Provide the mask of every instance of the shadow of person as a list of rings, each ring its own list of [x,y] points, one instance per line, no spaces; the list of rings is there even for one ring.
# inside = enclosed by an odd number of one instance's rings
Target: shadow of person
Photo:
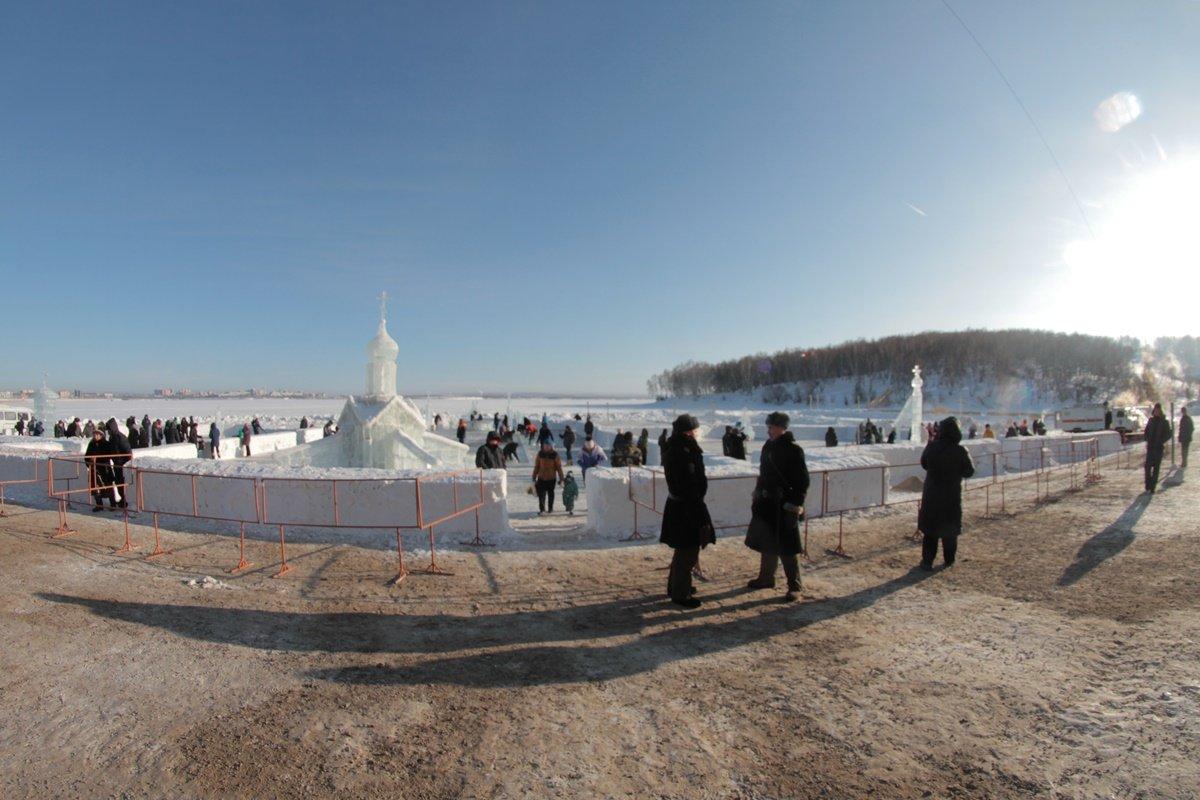
[[[1115,556],[1131,543],[1136,535],[1133,529],[1148,506],[1153,495],[1140,493],[1115,521],[1085,541],[1078,550],[1072,563],[1068,565],[1058,580],[1057,585],[1061,587],[1072,585],[1106,560]]]
[[[599,647],[576,643],[559,646],[535,645],[509,650],[458,655],[404,666],[350,667],[310,670],[307,677],[344,683],[380,685],[413,685],[444,684],[480,688],[506,688],[587,681],[605,681],[652,671],[662,665],[744,646],[865,609],[885,597],[929,578],[932,574],[915,569],[890,581],[840,597],[795,606],[778,604],[777,597],[740,604],[741,609],[771,604],[772,609],[756,616],[733,618],[707,624],[665,627],[636,638]]]
[[[1164,489],[1175,488],[1181,486],[1184,481],[1185,471],[1183,467],[1175,467],[1162,481],[1160,486]]]
[[[655,596],[563,608],[476,616],[355,613],[307,613],[117,601],[39,592],[42,599],[81,607],[108,619],[154,627],[196,640],[270,650],[335,653],[350,652],[454,655],[391,671],[344,669],[317,670],[310,674],[323,679],[355,683],[416,683],[447,682],[467,686],[506,686],[602,679],[652,670],[660,664],[736,647],[866,608],[881,598],[928,578],[928,574],[915,571],[844,597],[800,605],[780,605],[775,595],[726,604],[709,604],[693,612],[677,613],[665,600]],[[728,618],[734,614],[766,607],[772,609],[757,616]],[[588,643],[612,639],[622,639],[618,644],[598,647]],[[461,652],[483,648],[509,648],[465,655]],[[722,596],[741,596],[745,590],[733,589]],[[723,620],[707,624],[709,617]]]

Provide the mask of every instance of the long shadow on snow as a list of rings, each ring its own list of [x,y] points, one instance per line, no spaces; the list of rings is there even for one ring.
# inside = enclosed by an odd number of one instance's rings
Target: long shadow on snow
[[[517,612],[479,617],[350,613],[314,614],[114,601],[44,593],[38,595],[53,602],[77,605],[106,618],[164,629],[192,639],[282,651],[339,652],[454,653],[409,666],[386,668],[336,668],[311,671],[309,677],[351,683],[390,684],[442,683],[481,687],[517,686],[608,679],[650,671],[659,665],[738,647],[867,608],[879,600],[929,577],[929,573],[914,571],[843,597],[798,605],[779,605],[777,594],[722,606],[709,605],[691,613],[660,613],[670,607],[658,598],[641,598],[542,611]],[[756,617],[731,619],[700,625],[675,624],[761,607],[770,609]],[[609,646],[579,645],[577,641],[633,636],[637,638]],[[459,655],[465,649],[515,647],[515,649]],[[723,596],[743,594],[739,588]]]
[[[1148,506],[1152,495],[1140,494],[1114,522],[1085,541],[1076,554],[1074,560],[1064,571],[1056,583],[1059,587],[1071,586],[1106,560],[1115,556],[1132,543],[1136,536],[1133,529]]]

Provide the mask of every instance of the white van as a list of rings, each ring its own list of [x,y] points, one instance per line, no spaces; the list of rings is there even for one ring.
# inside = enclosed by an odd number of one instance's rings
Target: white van
[[[11,406],[0,406],[0,435],[15,435],[17,420],[23,418],[27,422],[32,418],[33,414],[32,409],[27,407]]]
[[[1066,432],[1087,432],[1104,430],[1105,407],[1099,404],[1064,409],[1058,412],[1058,428]],[[1145,414],[1135,407],[1111,407],[1112,419],[1111,429],[1123,433],[1134,433],[1142,430],[1147,420]]]

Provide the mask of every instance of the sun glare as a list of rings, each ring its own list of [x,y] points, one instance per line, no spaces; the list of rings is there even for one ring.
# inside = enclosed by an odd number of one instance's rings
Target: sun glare
[[[1135,176],[1094,221],[1095,237],[1067,243],[1062,256],[1068,268],[1067,284],[1072,295],[1086,300],[1084,314],[1114,315],[1123,323],[1117,327],[1135,335],[1178,333],[1195,327],[1190,307],[1200,286],[1200,156],[1167,161]],[[1092,318],[1090,327],[1094,329],[1098,321]]]

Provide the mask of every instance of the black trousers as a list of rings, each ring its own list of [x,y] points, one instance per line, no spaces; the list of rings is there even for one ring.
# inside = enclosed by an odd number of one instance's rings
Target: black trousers
[[[692,583],[692,572],[698,562],[700,547],[674,548],[668,576],[668,593],[672,600],[685,600],[691,595]]]
[[[556,483],[555,479],[550,479],[546,480],[537,480],[535,484],[539,503],[539,511],[553,511],[555,496],[555,489]]]
[[[948,566],[954,563],[957,546],[957,535],[939,537],[935,535],[924,534],[922,546],[922,562],[931,566],[937,554],[939,538],[942,544],[944,563]]]
[[[1156,487],[1159,479],[1159,475],[1164,454],[1162,450],[1148,451],[1144,462],[1145,486],[1146,491],[1153,491]]]
[[[117,505],[122,508],[127,507],[128,488],[125,484],[125,477],[124,470],[122,465],[114,465],[112,469],[113,478],[112,483],[114,489],[109,491],[120,493],[120,500]]]
[[[107,498],[110,504],[115,507],[115,499],[112,488],[113,478],[111,467],[98,465],[94,468],[90,481],[93,489],[92,494],[95,506],[99,507],[103,504],[103,500]]]
[[[760,582],[768,582],[774,584],[779,564],[782,560],[785,576],[789,584],[799,584],[799,569],[798,556],[794,554],[790,555],[771,554],[763,553],[760,559],[760,572],[758,578]]]
[[[1191,441],[1192,440],[1180,441],[1181,459],[1181,468],[1187,468],[1188,451]]]
[[[566,459],[568,463],[572,463],[572,445],[565,445]]]

